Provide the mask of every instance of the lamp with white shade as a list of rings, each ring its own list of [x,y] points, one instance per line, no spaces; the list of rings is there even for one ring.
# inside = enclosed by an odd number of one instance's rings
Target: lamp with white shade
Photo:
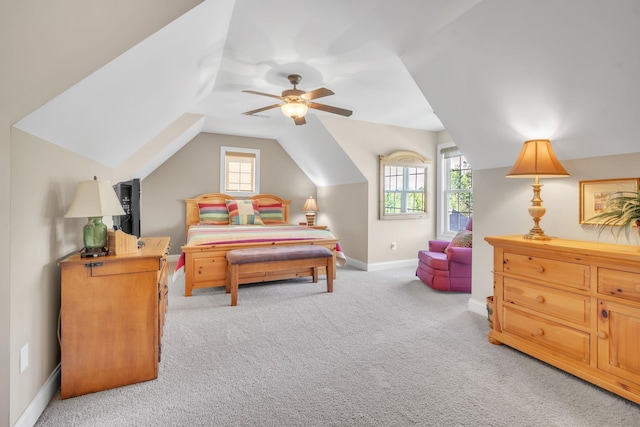
[[[94,179],[80,182],[71,205],[64,218],[73,218],[88,217],[88,222],[83,229],[83,243],[84,245],[83,256],[97,256],[106,254],[107,242],[107,227],[102,221],[103,216],[116,216],[125,214],[121,204],[110,182],[97,180],[96,176]]]
[[[534,178],[532,205],[528,210],[534,221],[534,226],[529,232],[523,236],[525,239],[540,240],[548,240],[552,238],[547,236],[539,225],[541,217],[546,213],[546,209],[542,205],[542,200],[540,194],[542,184],[539,183],[539,177],[553,178],[556,177],[566,177],[570,176],[557,159],[554,153],[549,140],[543,139],[538,140],[529,140],[525,142],[517,160],[512,168],[506,176],[520,178]]]
[[[309,226],[313,226],[315,221],[316,212],[319,212],[316,201],[311,195],[304,203],[302,211],[306,213],[307,225]]]

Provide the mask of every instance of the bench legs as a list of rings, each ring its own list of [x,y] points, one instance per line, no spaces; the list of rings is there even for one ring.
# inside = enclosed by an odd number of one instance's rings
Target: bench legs
[[[335,257],[331,257],[333,258],[329,258],[327,263],[326,270],[327,292],[332,294],[333,290],[333,282],[335,278],[336,274],[336,270]]]
[[[226,283],[225,286],[225,292],[231,294],[231,306],[236,306],[238,297],[238,289],[240,282],[241,264],[232,264],[228,264]],[[317,264],[312,267],[312,273],[313,283],[317,283],[319,275],[319,266],[325,267],[326,271],[327,290],[328,294],[333,292],[333,281],[335,277],[335,265],[333,257],[323,258],[326,262],[325,264],[318,266]],[[273,269],[273,263],[270,263],[271,271],[278,271]],[[287,264],[283,263],[283,267]]]
[[[327,293],[333,293],[333,281],[335,273],[335,270],[331,268],[332,259],[329,259],[328,265],[324,266],[326,269]],[[313,267],[313,283],[317,283],[319,274],[318,275],[319,267]]]
[[[236,306],[237,304],[238,293],[239,279],[239,264],[228,264],[228,268],[225,288],[225,292],[231,294],[231,306]]]

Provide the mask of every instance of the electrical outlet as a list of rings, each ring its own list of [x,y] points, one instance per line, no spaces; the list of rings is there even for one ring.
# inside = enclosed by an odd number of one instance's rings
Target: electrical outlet
[[[27,342],[20,350],[20,373],[23,373],[27,368],[29,364],[29,347]]]
[[[396,242],[392,242],[391,245],[391,250],[395,250],[397,249],[397,245]]]

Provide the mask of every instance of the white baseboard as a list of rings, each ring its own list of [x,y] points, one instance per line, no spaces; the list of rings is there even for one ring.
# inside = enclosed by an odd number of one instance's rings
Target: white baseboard
[[[14,425],[14,427],[33,427],[45,409],[60,387],[60,383],[61,379],[60,374],[61,365],[58,364],[45,383],[25,410]]]
[[[358,260],[347,257],[348,259],[347,265],[352,266],[360,270],[369,271],[376,271],[392,269],[396,268],[413,267],[417,267],[418,259],[413,259],[401,260],[388,262],[378,263],[372,263],[368,264]]]
[[[486,317],[487,317],[488,314],[487,309],[487,305],[486,300],[484,301],[479,301],[472,298],[470,298],[468,302],[468,307],[469,311],[482,315]]]
[[[377,271],[398,268],[413,267],[417,268],[418,263],[418,259],[410,259],[406,260],[402,260],[387,262],[368,264],[368,268],[367,271]]]
[[[367,271],[367,264],[361,261],[351,258],[347,257],[347,261],[346,265],[349,266],[353,267],[359,270]]]

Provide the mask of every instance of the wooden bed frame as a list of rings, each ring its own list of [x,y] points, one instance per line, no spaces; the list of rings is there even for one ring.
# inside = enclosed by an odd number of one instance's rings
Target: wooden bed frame
[[[282,242],[278,241],[254,243],[233,243],[217,244],[202,246],[190,246],[186,245],[181,248],[185,255],[185,264],[184,268],[185,280],[185,296],[191,296],[194,289],[214,287],[225,287],[227,279],[227,267],[226,254],[229,250],[241,248],[278,245],[321,245],[333,251],[333,261],[331,267],[335,279],[336,259],[336,246],[338,239],[332,239],[318,239],[300,240],[289,242]],[[209,193],[190,199],[186,199],[186,231],[192,225],[198,224],[200,219],[198,203],[220,203],[229,200],[238,200],[234,197],[220,193]],[[277,275],[267,272],[253,273],[254,282],[262,282],[287,279],[308,275],[307,269],[292,268],[286,271],[278,271]],[[271,194],[259,194],[248,199],[256,200],[261,204],[269,204],[282,203],[285,222],[289,223],[290,201]]]

